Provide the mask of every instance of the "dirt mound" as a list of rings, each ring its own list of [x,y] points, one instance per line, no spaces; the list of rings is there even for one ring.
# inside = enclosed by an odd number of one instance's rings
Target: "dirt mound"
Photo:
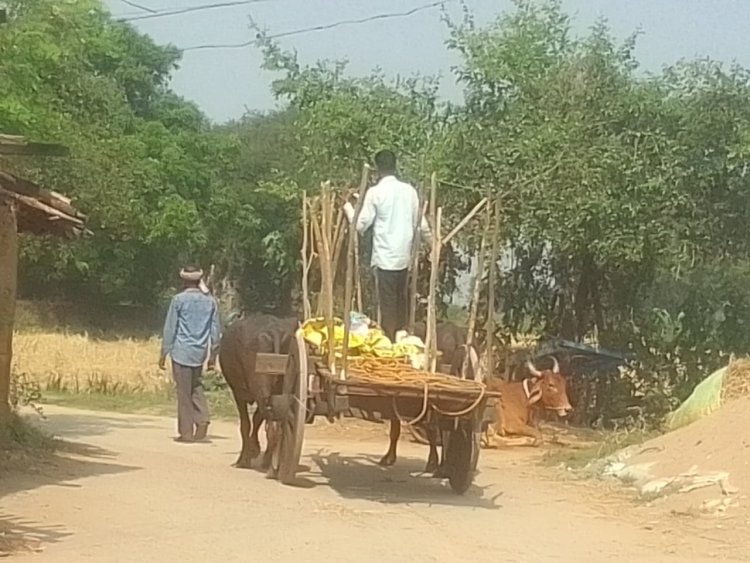
[[[638,446],[628,448],[611,459],[605,473],[633,483],[644,498],[667,505],[672,511],[680,513],[703,513],[717,515],[743,515],[750,517],[750,423],[750,397],[746,396],[729,402],[716,412],[689,425],[663,435]],[[732,386],[733,396],[739,396],[743,379],[735,368]],[[742,373],[750,373],[746,368]]]

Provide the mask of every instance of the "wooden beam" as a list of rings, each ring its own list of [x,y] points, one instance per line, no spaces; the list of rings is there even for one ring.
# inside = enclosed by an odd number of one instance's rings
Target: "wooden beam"
[[[16,214],[16,203],[12,200],[0,197],[0,347],[0,425],[10,417],[10,406],[9,399],[12,356],[12,345],[16,303],[18,250]]]
[[[65,214],[85,221],[86,217],[77,211],[71,204],[71,200],[55,192],[43,188],[27,180],[4,171],[0,170],[0,187],[19,194],[33,198]]]
[[[285,355],[262,353],[257,353],[255,373],[265,375],[276,375],[280,376],[285,374],[287,360],[287,356]]]
[[[487,202],[489,200],[487,198],[483,198],[458,224],[450,233],[443,238],[442,243],[443,245],[447,245],[454,236],[477,214]]]

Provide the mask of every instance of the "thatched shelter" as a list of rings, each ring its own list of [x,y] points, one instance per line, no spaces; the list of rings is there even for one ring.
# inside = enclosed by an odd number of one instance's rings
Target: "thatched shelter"
[[[12,173],[0,169],[0,421],[10,414],[9,398],[12,354],[12,344],[17,286],[18,232],[74,238],[85,233],[85,217],[71,205],[71,200],[57,193],[45,189]],[[67,154],[67,149],[59,145],[35,143],[30,143],[21,137],[0,135],[0,155],[59,156]]]

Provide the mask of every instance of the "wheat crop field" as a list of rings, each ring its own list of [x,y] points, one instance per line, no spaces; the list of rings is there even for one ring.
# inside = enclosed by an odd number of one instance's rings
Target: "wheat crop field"
[[[21,381],[38,387],[42,395],[42,402],[89,408],[129,412],[147,412],[157,414],[171,414],[174,409],[174,395],[170,372],[158,369],[160,340],[157,336],[143,337],[123,337],[110,334],[95,337],[84,331],[69,331],[64,328],[34,322],[34,326],[27,325],[15,332],[13,343],[13,374]],[[204,374],[204,382],[211,410],[219,416],[234,416],[234,408],[230,395],[221,376],[217,374]]]
[[[134,393],[162,393],[170,388],[168,373],[158,370],[159,341],[155,338],[147,340],[96,340],[85,335],[48,332],[28,333],[21,332],[14,335],[14,372],[25,375],[29,380],[37,382],[43,390],[70,393],[94,393],[111,394]]]

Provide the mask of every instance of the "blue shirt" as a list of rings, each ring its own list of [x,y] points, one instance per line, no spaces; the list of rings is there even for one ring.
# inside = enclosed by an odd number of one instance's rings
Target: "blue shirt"
[[[212,296],[204,294],[199,289],[189,289],[178,294],[172,299],[166,319],[163,333],[162,354],[163,358],[168,355],[178,364],[190,367],[202,366],[207,357],[210,345],[212,351],[218,350],[220,334],[219,314],[216,302]]]

